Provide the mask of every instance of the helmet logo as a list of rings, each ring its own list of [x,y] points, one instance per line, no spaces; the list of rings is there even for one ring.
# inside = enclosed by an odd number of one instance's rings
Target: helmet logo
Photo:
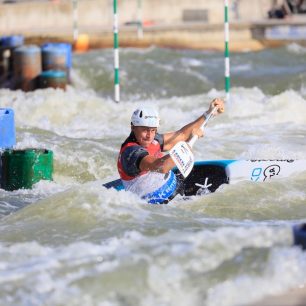
[[[144,107],[143,109],[139,109],[135,110],[131,118],[131,123],[135,126],[145,126],[158,127],[159,125],[159,118],[157,113],[158,112],[153,109]]]

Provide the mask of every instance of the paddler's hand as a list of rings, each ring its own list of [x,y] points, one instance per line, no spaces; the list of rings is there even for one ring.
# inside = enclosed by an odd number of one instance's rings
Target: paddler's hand
[[[192,132],[191,138],[192,137],[196,135],[199,139],[200,138],[204,136],[204,131],[200,128],[196,129],[193,129]]]
[[[209,113],[216,107],[217,107],[217,112],[214,112],[213,115],[215,115],[223,113],[225,109],[224,105],[224,101],[222,99],[218,98],[217,98],[213,100],[212,101],[210,105],[209,110],[206,112]]]

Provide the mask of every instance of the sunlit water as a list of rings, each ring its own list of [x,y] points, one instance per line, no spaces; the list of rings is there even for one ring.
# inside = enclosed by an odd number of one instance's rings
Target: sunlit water
[[[72,86],[65,91],[49,89],[26,93],[19,91],[0,90],[0,107],[14,108],[17,131],[17,148],[47,148],[54,152],[54,182],[40,181],[32,190],[0,191],[1,236],[0,245],[0,305],[180,305],[199,305],[218,306],[245,305],[259,300],[269,294],[278,294],[306,283],[306,255],[297,247],[293,247],[292,225],[306,220],[306,172],[298,172],[290,177],[263,183],[244,182],[223,186],[213,194],[187,199],[177,198],[168,205],[149,205],[135,195],[124,191],[106,190],[101,183],[117,178],[116,159],[120,145],[129,133],[130,115],[136,107],[145,103],[157,106],[161,117],[160,132],[175,130],[204,112],[212,98],[223,96],[223,53],[150,48],[145,50],[120,50],[121,76],[121,103],[117,104],[112,101],[113,89],[113,68],[112,49],[73,55]],[[306,159],[305,143],[306,123],[306,49],[297,45],[291,45],[285,48],[246,53],[231,54],[232,86],[231,99],[224,114],[210,122],[205,135],[195,146],[196,160],[216,159]]]

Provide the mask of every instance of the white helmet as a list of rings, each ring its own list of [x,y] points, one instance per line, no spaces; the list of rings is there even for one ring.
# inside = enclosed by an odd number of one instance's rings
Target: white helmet
[[[159,127],[159,118],[157,110],[153,108],[148,106],[144,106],[144,107],[139,108],[134,111],[131,118],[131,123],[135,126],[155,127]]]

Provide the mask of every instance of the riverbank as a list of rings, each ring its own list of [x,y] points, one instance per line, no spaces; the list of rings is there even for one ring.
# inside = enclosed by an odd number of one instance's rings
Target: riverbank
[[[120,2],[119,9],[119,44],[121,48],[129,47],[146,48],[153,45],[160,47],[206,50],[224,50],[224,44],[223,1],[208,1],[200,0],[195,4],[191,4],[186,0],[182,0],[176,3],[170,1],[164,2],[155,0],[144,2],[142,9],[142,28],[138,27],[139,22],[136,5],[129,2]],[[0,4],[0,35],[4,36],[17,34],[24,35],[26,43],[33,43],[40,44],[51,41],[63,41],[75,44],[77,37],[86,37],[89,49],[113,48],[113,20],[112,11],[108,1],[102,0],[79,1],[78,8],[74,10],[72,2],[63,0],[59,2],[32,2],[6,5]],[[267,0],[264,6],[241,0],[239,15],[231,9],[229,16],[230,22],[230,51],[256,51],[265,48],[274,47],[294,42],[306,46],[306,20],[305,15],[295,15],[288,19],[276,20],[267,19],[265,15],[269,7]]]
[[[120,28],[119,37],[119,44],[121,48],[129,47],[144,48],[154,45],[160,47],[205,50],[217,50],[222,51],[224,48],[224,33],[223,24],[208,24],[194,23],[184,24],[183,23],[172,25],[153,25],[142,28],[142,36],[140,37],[138,31],[137,26],[124,26]],[[272,47],[278,47],[290,43],[297,43],[302,45],[306,45],[306,34],[304,40],[303,38],[304,31],[306,33],[306,22],[300,20],[278,21],[265,20],[255,23],[232,23],[230,26],[230,49],[232,52],[247,51],[256,51]],[[83,29],[82,35],[87,37],[89,49],[106,48],[113,48],[113,33],[107,29],[88,28]],[[26,43],[33,43],[40,44],[49,41],[65,41],[74,44],[75,42],[68,28],[60,31],[48,32],[45,31],[25,32]]]
[[[194,23],[195,24],[180,24],[164,26],[162,25],[155,25],[143,28],[143,36],[139,38],[136,26],[125,26],[120,28],[119,37],[119,44],[121,48],[129,47],[142,48],[146,48],[153,45],[159,47],[185,49],[208,50],[223,50],[224,46],[224,38],[223,25],[210,25]],[[249,24],[239,24],[231,26],[231,37],[230,46],[232,51],[239,51],[260,50],[266,47],[260,40],[252,38],[251,32]],[[87,28],[82,34],[87,36],[89,47],[90,49],[105,48],[113,48],[113,33],[105,29],[101,31],[94,28]],[[74,43],[73,37],[67,33],[66,35],[60,34],[26,33],[25,37],[27,43],[33,43],[40,44],[46,41],[65,41]]]

